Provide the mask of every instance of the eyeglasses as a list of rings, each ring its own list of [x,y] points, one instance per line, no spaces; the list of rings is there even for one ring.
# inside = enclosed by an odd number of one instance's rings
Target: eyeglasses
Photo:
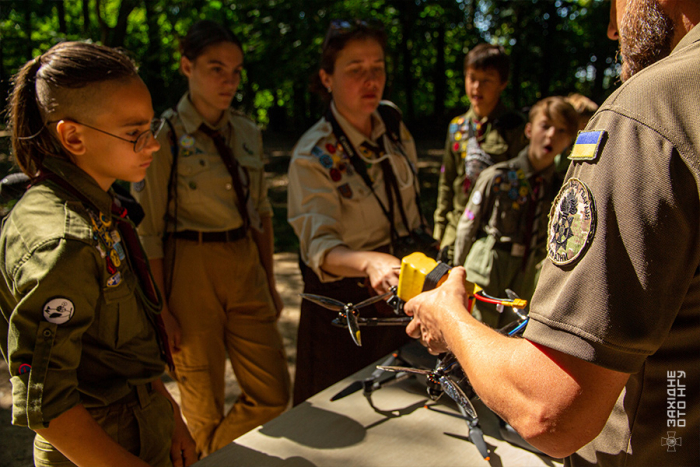
[[[371,27],[366,21],[357,19],[351,20],[336,19],[331,21],[329,28],[324,39],[322,48],[325,49],[331,39],[351,32],[359,28],[369,28]]]
[[[79,124],[94,130],[121,140],[127,142],[132,143],[134,151],[137,153],[144,149],[151,140],[156,138],[163,127],[166,119],[160,118],[154,118],[150,123],[150,129],[139,134],[135,140],[130,140],[89,125],[80,122],[76,120],[69,120],[75,123]],[[55,121],[49,121],[45,124],[59,123],[59,119]]]

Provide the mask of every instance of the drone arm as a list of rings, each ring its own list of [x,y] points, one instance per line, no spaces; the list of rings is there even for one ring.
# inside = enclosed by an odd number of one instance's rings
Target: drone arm
[[[443,286],[433,291],[423,294],[406,304],[406,312],[415,318],[406,330],[413,336],[425,340],[433,353],[441,347],[452,349],[474,389],[486,405],[504,418],[531,444],[546,453],[556,457],[564,457],[574,452],[597,436],[604,425],[629,375],[609,370],[562,353],[536,345],[525,339],[514,339],[501,335],[471,317],[464,305],[467,293],[464,289],[464,269],[455,268]]]

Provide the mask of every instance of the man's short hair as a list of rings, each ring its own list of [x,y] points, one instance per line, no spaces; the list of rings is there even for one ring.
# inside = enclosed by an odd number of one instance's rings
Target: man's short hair
[[[533,123],[535,119],[539,114],[543,114],[551,120],[556,120],[563,123],[566,127],[569,134],[576,135],[578,128],[578,120],[579,116],[575,109],[561,96],[551,96],[541,100],[532,106],[529,112],[529,122]]]
[[[464,73],[469,68],[481,70],[490,69],[495,69],[498,73],[502,83],[508,82],[510,68],[510,61],[503,47],[499,45],[494,45],[486,43],[482,43],[477,45],[469,51],[465,57],[464,64]]]

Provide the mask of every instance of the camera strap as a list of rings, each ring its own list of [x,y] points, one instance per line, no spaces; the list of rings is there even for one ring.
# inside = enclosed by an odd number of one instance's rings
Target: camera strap
[[[329,108],[326,114],[326,119],[331,125],[334,134],[343,148],[355,170],[361,177],[379,204],[382,211],[389,222],[392,244],[399,237],[394,224],[394,206],[392,190],[396,192],[400,213],[406,229],[410,232],[409,225],[403,208],[402,201],[395,175],[388,159],[384,159],[380,163],[385,181],[385,186],[389,207],[385,206],[373,188],[373,183],[368,173],[365,163],[357,153],[354,147],[341,127],[330,108]],[[369,144],[363,143],[363,147],[379,156],[383,147],[382,136],[381,140],[382,148],[376,147]]]

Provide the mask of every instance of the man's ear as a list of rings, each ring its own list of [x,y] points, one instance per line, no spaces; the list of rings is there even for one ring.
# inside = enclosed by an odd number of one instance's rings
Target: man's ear
[[[525,135],[529,141],[531,139],[532,131],[532,124],[529,122],[528,122],[525,127],[524,131]]]
[[[183,55],[180,60],[180,69],[184,76],[188,78],[191,76],[192,72],[193,63],[185,56]]]
[[[78,156],[85,154],[87,150],[85,142],[84,128],[80,124],[67,120],[60,120],[57,124],[56,129],[57,137],[64,149],[73,155]]]

